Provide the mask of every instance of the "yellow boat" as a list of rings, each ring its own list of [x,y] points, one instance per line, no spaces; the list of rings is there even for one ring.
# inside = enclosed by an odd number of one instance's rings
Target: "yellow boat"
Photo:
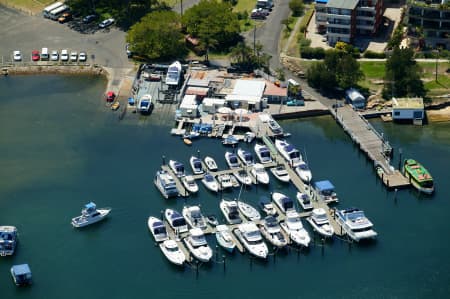
[[[117,101],[115,102],[111,105],[111,109],[115,111],[116,110],[120,107],[120,103],[121,102]]]
[[[183,141],[186,145],[192,145],[192,141],[190,139],[186,138],[184,138]]]

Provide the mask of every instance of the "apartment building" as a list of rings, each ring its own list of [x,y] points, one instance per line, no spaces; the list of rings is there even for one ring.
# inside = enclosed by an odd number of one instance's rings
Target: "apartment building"
[[[410,0],[407,5],[408,34],[410,35],[412,41],[417,43],[423,39],[426,45],[436,48],[437,47],[448,49],[450,49],[450,0],[432,0],[426,1]]]

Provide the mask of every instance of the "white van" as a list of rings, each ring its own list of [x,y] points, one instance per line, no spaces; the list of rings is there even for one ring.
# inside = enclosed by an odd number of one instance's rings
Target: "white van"
[[[49,59],[49,55],[48,48],[42,48],[41,55],[41,60],[46,61],[50,60]]]

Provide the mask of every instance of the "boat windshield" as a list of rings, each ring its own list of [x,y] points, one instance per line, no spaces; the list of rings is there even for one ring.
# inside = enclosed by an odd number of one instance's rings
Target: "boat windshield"
[[[163,226],[159,226],[154,228],[154,233],[157,234],[166,234],[166,228]]]
[[[178,252],[178,250],[179,250],[177,246],[173,246],[175,247],[166,247],[167,251],[172,252]]]
[[[230,163],[234,164],[238,163],[237,158],[236,156],[232,155],[230,155],[229,159]]]
[[[245,160],[248,161],[252,161],[252,155],[250,153],[246,152],[245,151],[244,156]]]
[[[297,223],[301,221],[299,216],[295,216],[293,217],[289,217],[287,218],[287,222],[292,223]]]
[[[422,182],[419,184],[423,187],[428,188],[432,188],[434,184],[433,185],[433,181],[425,181],[423,182]]]
[[[290,152],[289,155],[290,159],[297,159],[301,156],[300,155],[298,151],[294,149],[294,151]]]
[[[201,162],[199,160],[195,160],[193,164],[194,164],[194,168],[199,169],[203,168],[202,167]]]
[[[206,240],[204,236],[205,235],[200,235],[196,236],[191,236],[192,239],[195,244],[199,246],[199,245],[206,244]]]
[[[205,177],[204,177],[206,182],[213,182],[214,181],[214,177],[213,176],[208,174],[209,175],[205,175]]]
[[[305,170],[305,171],[309,170],[309,168],[307,164],[306,163],[302,163],[298,166],[301,170]]]
[[[260,152],[260,156],[266,158],[270,157],[270,151],[265,148],[263,149],[261,149]]]
[[[177,219],[173,219],[173,226],[175,227],[182,226],[186,225],[186,222],[184,218],[175,218]]]
[[[265,171],[263,167],[256,167],[255,169],[256,173],[260,174],[265,173]]]

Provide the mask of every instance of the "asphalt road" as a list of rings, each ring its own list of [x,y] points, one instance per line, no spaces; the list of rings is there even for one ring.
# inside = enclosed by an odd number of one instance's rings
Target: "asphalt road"
[[[21,50],[24,62],[31,62],[31,50],[40,50],[44,47],[49,48],[49,51],[67,49],[70,51],[85,51],[88,55],[87,63],[94,63],[114,68],[127,68],[132,66],[126,55],[125,46],[125,33],[113,27],[105,30],[97,30],[96,24],[91,25],[93,33],[83,34],[70,28],[68,24],[60,24],[38,15],[34,16],[25,15],[15,10],[0,6],[0,35],[2,38],[0,45],[0,58],[5,62],[12,61],[12,52],[15,50]]]

